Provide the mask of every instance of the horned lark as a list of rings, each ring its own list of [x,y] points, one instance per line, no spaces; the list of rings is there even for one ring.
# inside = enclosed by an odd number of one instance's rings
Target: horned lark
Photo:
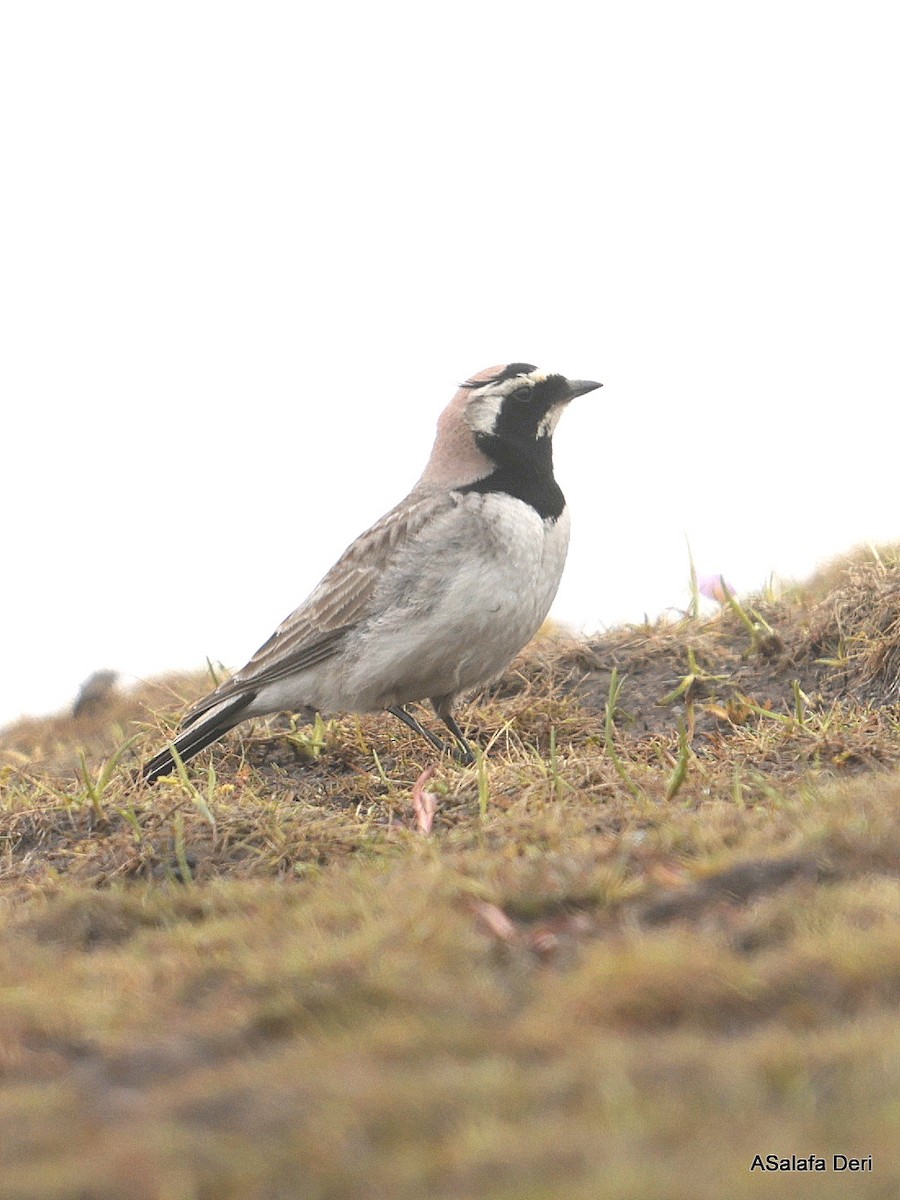
[[[173,744],[183,760],[191,757],[246,719],[283,710],[329,713],[388,710],[442,750],[444,744],[403,707],[426,698],[452,734],[465,761],[471,761],[471,750],[453,714],[455,698],[497,676],[540,627],[556,594],[567,553],[569,521],[565,500],[553,474],[551,441],[561,413],[571,400],[602,385],[549,373],[522,362],[485,369],[462,385],[439,419],[435,447],[421,477],[407,497],[352,543],[304,603],[294,611],[241,670],[190,709]],[[170,747],[145,764],[143,775],[150,782],[175,768]]]

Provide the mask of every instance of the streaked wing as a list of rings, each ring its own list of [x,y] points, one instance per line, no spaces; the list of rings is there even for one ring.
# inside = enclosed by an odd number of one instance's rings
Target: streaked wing
[[[190,722],[213,706],[235,695],[252,691],[324,661],[336,652],[346,634],[369,615],[369,605],[379,580],[397,554],[437,516],[453,507],[456,501],[449,493],[408,497],[352,543],[303,604],[289,615],[242,669],[188,712],[186,720]]]

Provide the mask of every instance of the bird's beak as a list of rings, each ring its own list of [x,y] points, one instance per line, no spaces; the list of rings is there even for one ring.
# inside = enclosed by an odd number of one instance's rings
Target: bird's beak
[[[568,398],[572,399],[597,389],[604,386],[600,383],[588,380],[567,380]]]

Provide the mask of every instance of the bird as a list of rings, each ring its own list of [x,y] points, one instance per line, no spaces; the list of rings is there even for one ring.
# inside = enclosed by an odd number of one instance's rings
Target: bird
[[[540,628],[557,593],[567,553],[570,523],[565,499],[553,473],[552,436],[568,402],[603,386],[591,380],[571,379],[520,362],[486,368],[463,383],[440,416],[433,449],[421,477],[405,498],[352,543],[303,603],[285,619],[242,669],[188,709],[176,738],[142,767],[147,783],[176,770],[176,756],[186,762],[244,720],[282,711],[328,714],[388,711],[442,752],[448,750],[463,763],[475,758],[453,712],[457,697],[495,679]],[[454,740],[449,747],[407,710],[407,704],[427,700]]]
[[[71,714],[75,719],[94,712],[109,701],[119,677],[118,672],[112,670],[102,669],[94,672],[84,681],[73,704]]]

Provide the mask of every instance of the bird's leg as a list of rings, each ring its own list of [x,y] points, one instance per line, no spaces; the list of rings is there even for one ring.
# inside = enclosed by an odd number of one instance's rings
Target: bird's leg
[[[438,715],[453,735],[457,743],[457,749],[454,755],[464,764],[469,765],[475,762],[475,756],[471,747],[452,713],[445,713],[438,711]]]
[[[422,736],[434,747],[441,752],[445,752],[449,748],[439,738],[421,725],[416,718],[401,706],[392,706],[386,710],[399,719],[412,730]]]
[[[474,764],[475,756],[460,727],[451,712],[444,712],[435,704],[437,714],[453,735],[457,745],[451,748],[422,725],[414,716],[401,706],[391,706],[386,710],[399,719],[411,729],[422,736],[434,747],[441,752],[448,752],[458,761],[466,765]]]
[[[470,765],[475,762],[475,756],[470,745],[464,735],[453,714],[454,692],[440,696],[431,697],[431,703],[436,714],[451,732],[457,745],[453,753],[455,758],[463,764]]]

